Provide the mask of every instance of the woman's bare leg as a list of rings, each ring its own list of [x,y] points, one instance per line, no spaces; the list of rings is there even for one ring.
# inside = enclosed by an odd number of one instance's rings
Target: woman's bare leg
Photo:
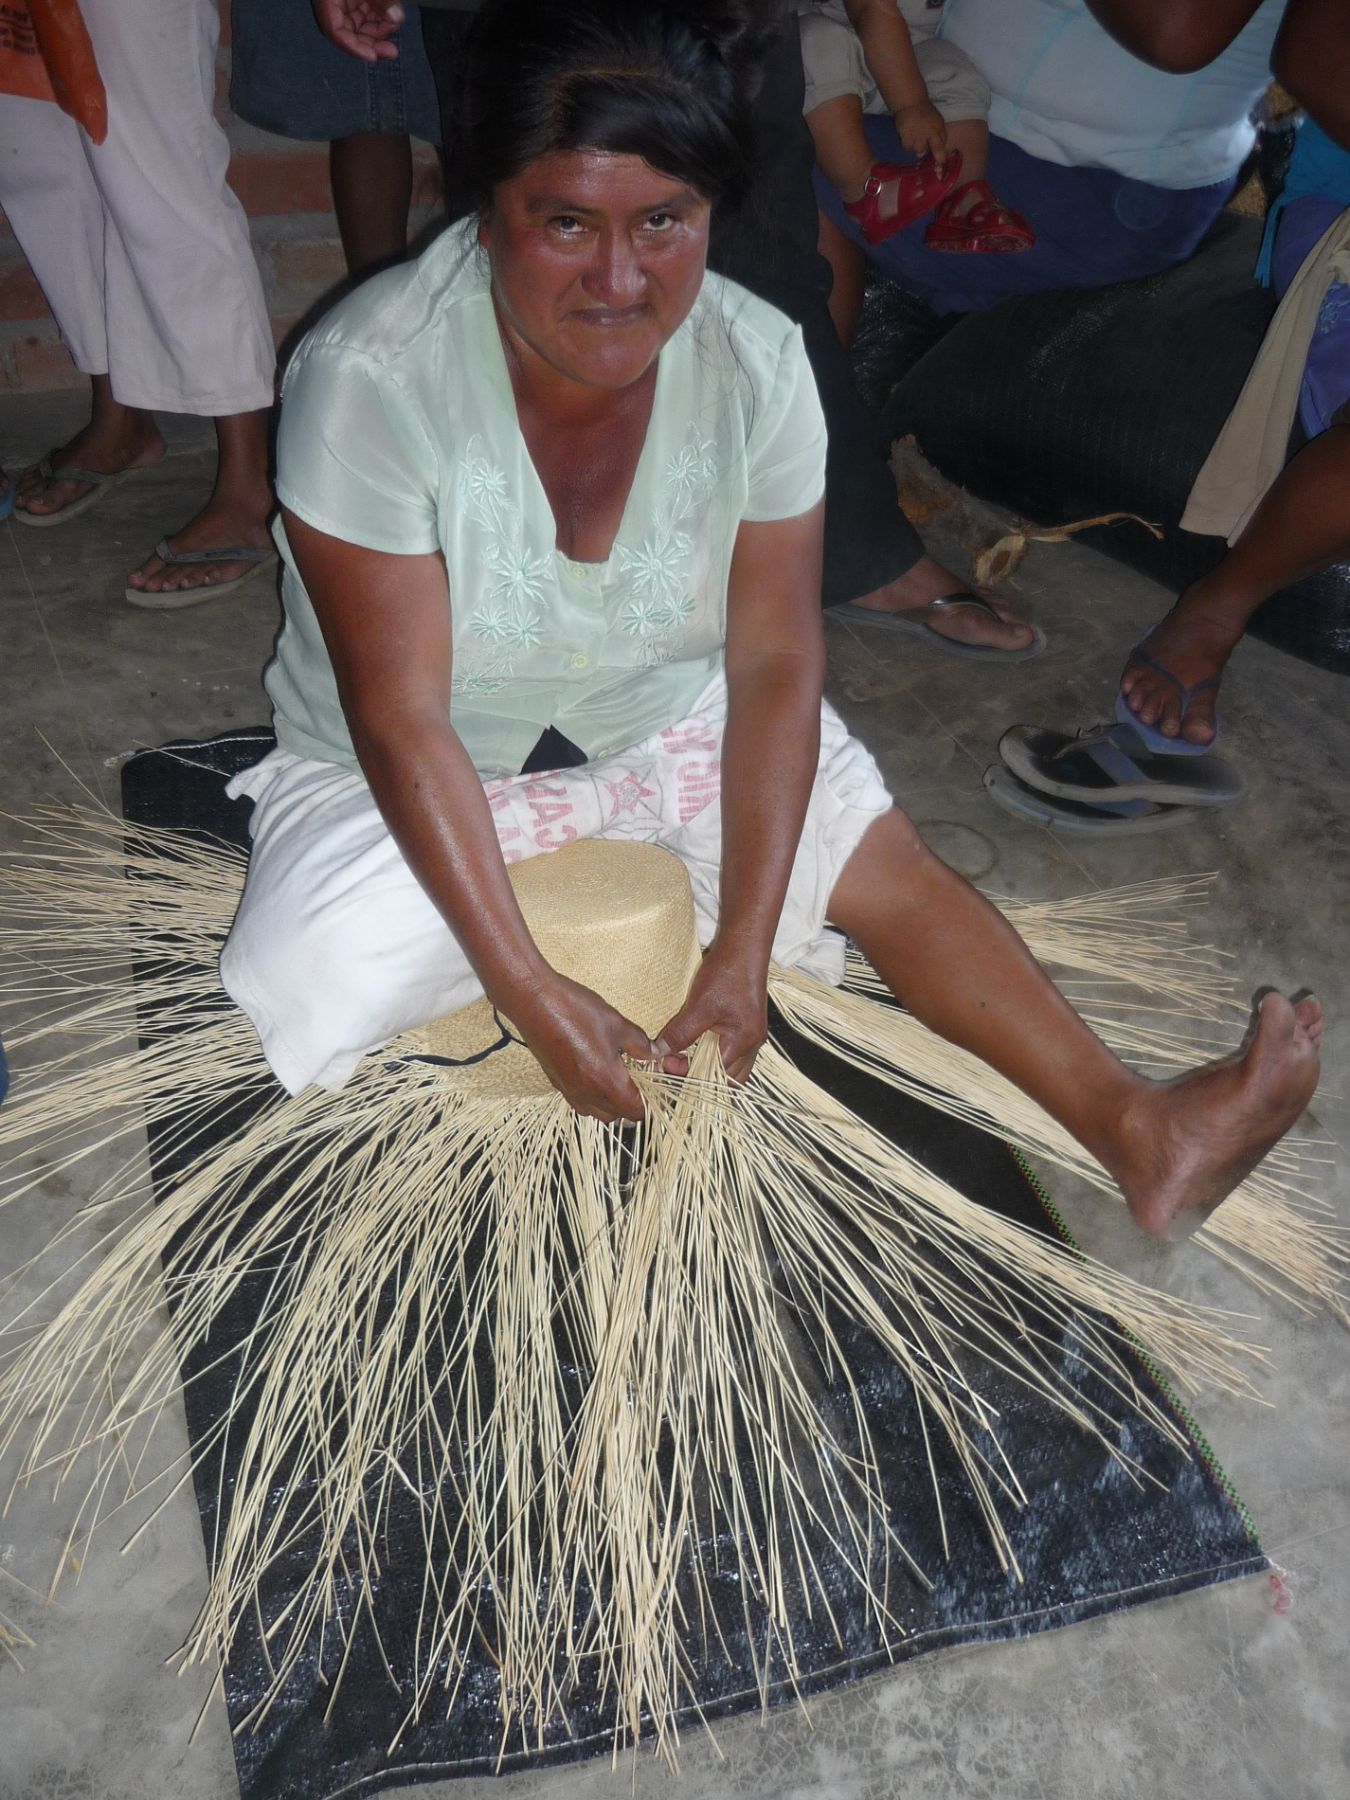
[[[68,505],[88,493],[90,484],[61,476],[60,469],[74,467],[111,475],[132,467],[147,466],[161,460],[166,450],[152,412],[123,405],[114,399],[110,377],[105,373],[91,376],[91,413],[89,422],[66,443],[49,451],[55,474],[45,478],[32,468],[19,479],[15,499],[19,509],[41,517],[58,514]]]
[[[864,298],[866,274],[866,258],[861,248],[851,239],[824,213],[820,213],[818,246],[820,253],[830,265],[832,282],[828,308],[838,336],[846,348],[850,347],[857,330]]]
[[[407,231],[413,184],[413,162],[410,138],[406,134],[364,132],[337,139],[330,144],[330,178],[340,236],[349,273],[359,277],[403,258],[407,251]]]
[[[1318,1001],[1266,995],[1251,1039],[1243,1051],[1170,1082],[1154,1082],[1132,1073],[1074,1012],[997,909],[926,849],[908,819],[897,809],[871,827],[838,882],[830,906],[830,921],[850,935],[905,1006],[938,1035],[973,1052],[1028,1094],[1078,1139],[1118,1182],[1137,1222],[1148,1232],[1163,1236],[1181,1213],[1209,1213],[1245,1177],[1303,1112],[1316,1088],[1323,1015]]]
[[[270,408],[218,418],[214,421],[218,447],[217,473],[212,493],[204,508],[167,540],[174,551],[194,551],[241,546],[266,550],[272,543],[266,525],[273,501],[268,471],[268,430]],[[212,586],[247,574],[254,565],[229,559],[189,565],[165,564],[156,553],[129,576],[128,586],[151,593],[201,590],[201,599],[208,599]]]

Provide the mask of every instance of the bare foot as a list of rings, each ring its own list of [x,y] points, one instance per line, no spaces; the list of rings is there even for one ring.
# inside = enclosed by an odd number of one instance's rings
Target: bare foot
[[[213,496],[204,509],[168,540],[169,549],[180,552],[239,547],[271,550],[271,539],[266,525],[273,497],[265,486],[248,500]],[[201,589],[200,599],[209,598],[208,590],[250,573],[259,564],[236,559],[187,564],[167,564],[154,553],[128,577],[128,587],[147,594],[180,593]]]
[[[1130,709],[1141,721],[1168,736],[1209,745],[1216,736],[1217,681],[1242,634],[1242,624],[1235,624],[1194,588],[1183,594],[1169,614],[1144,638],[1142,646],[1153,659],[1176,678],[1174,682],[1142,662],[1130,660],[1122,677],[1121,688]],[[1182,692],[1204,682],[1214,682],[1185,700]]]
[[[29,469],[18,481],[15,503],[18,511],[44,517],[55,515],[90,492],[91,484],[60,477],[62,467],[78,467],[109,475],[157,463],[165,455],[165,445],[152,415],[139,409],[115,408],[109,412],[99,408],[89,423],[67,443],[51,451],[48,458],[55,474],[44,478],[36,468]]]
[[[1257,1165],[1302,1114],[1316,1090],[1323,1025],[1322,1004],[1310,995],[1295,1001],[1270,991],[1259,1002],[1254,1029],[1244,1049],[1173,1081],[1153,1085],[1141,1095],[1138,1114],[1127,1122],[1124,1167],[1113,1169],[1138,1225],[1159,1238],[1195,1229]]]
[[[925,613],[932,599],[966,591],[966,584],[932,558],[924,556],[906,575],[860,599],[858,604],[884,611],[924,614],[924,622],[938,634],[956,641],[1011,651],[1026,648],[1035,636],[1031,625],[1014,614],[1009,606],[997,595],[982,595],[1000,615],[997,621],[975,607]]]

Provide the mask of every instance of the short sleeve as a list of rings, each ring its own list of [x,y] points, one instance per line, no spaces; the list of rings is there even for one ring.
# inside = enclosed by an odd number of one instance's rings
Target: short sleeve
[[[277,493],[281,504],[316,529],[364,548],[396,554],[427,554],[439,548],[437,525],[437,457],[417,412],[395,377],[375,360],[337,345],[302,346],[284,386],[277,449]]]
[[[800,516],[818,503],[825,489],[826,429],[816,387],[799,328],[794,328],[784,341],[770,390],[756,394],[747,443],[748,495],[743,518],[751,523]]]

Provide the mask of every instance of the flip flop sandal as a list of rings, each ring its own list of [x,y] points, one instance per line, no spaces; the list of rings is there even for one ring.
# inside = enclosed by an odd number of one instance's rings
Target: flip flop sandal
[[[277,553],[274,547],[227,546],[196,551],[174,552],[166,540],[160,540],[153,553],[168,567],[247,561],[251,566],[246,573],[224,582],[202,584],[189,588],[161,591],[152,591],[127,587],[123,594],[128,603],[139,608],[157,610],[181,609],[229,594],[254,578],[262,569],[276,560]]]
[[[1117,721],[1137,733],[1149,750],[1160,756],[1206,756],[1212,752],[1219,739],[1219,723],[1217,717],[1213,721],[1214,735],[1208,743],[1197,743],[1179,736],[1167,736],[1155,726],[1144,723],[1130,707],[1123,689],[1116,695],[1115,712]],[[1220,687],[1219,677],[1209,677],[1188,687],[1171,671],[1151,656],[1141,642],[1130,653],[1128,661],[1142,664],[1165,679],[1175,689],[1181,700],[1181,719],[1183,724],[1191,701],[1199,693]]]
[[[1006,649],[991,645],[972,644],[950,638],[938,630],[921,615],[973,607],[1000,623],[1006,623],[1001,614],[983,597],[968,591],[960,591],[949,595],[936,597],[922,608],[896,612],[849,603],[836,605],[828,609],[829,616],[881,630],[921,638],[948,654],[963,660],[1012,664],[1029,661],[1041,655],[1046,647],[1046,636],[1039,627],[1033,626],[1033,641],[1019,648]]]
[[[1001,761],[985,769],[982,782],[989,797],[1007,813],[1062,831],[1106,837],[1151,833],[1176,828],[1195,820],[1197,809],[1186,805],[1158,805],[1144,799],[1097,806],[1042,793],[1024,784]]]
[[[1014,726],[999,742],[999,756],[1017,778],[1036,791],[1101,807],[1103,803],[1147,800],[1169,805],[1222,806],[1234,803],[1245,789],[1241,774],[1218,756],[1191,760],[1150,753],[1139,734],[1129,726],[1118,724],[1092,727],[1073,736],[1025,725]]]
[[[946,253],[989,254],[1008,254],[1030,249],[1036,244],[1036,234],[1024,216],[1003,205],[986,181],[970,181],[955,189],[941,205],[924,238],[925,248]],[[976,203],[959,216],[956,209],[961,197],[969,194],[977,195]]]
[[[844,210],[859,226],[868,245],[877,245],[903,230],[940,204],[954,189],[960,177],[961,155],[953,151],[941,175],[930,155],[913,164],[876,163],[872,167],[862,196],[857,202],[843,202]],[[897,183],[894,213],[883,213],[880,207],[881,195],[892,182]]]
[[[49,456],[41,459],[32,471],[45,480],[68,480],[90,484],[90,491],[72,500],[55,512],[47,514],[33,513],[21,505],[14,504],[13,515],[16,522],[34,528],[51,528],[68,522],[107,496],[116,486],[156,465],[142,464],[114,473],[94,471],[70,465],[54,468]]]
[[[13,482],[8,478],[0,475],[0,507],[0,524],[8,519],[13,512],[15,495]]]

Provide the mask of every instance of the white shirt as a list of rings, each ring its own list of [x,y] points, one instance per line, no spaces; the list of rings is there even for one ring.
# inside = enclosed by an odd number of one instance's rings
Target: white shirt
[[[964,49],[993,90],[989,129],[1030,154],[1061,165],[1098,166],[1155,186],[1179,189],[1207,186],[1232,178],[1251,147],[1254,133],[1248,116],[1269,81],[1271,52],[1286,0],[1265,0],[1236,40],[1208,66],[1190,75],[1167,74],[1140,61],[1110,38],[1081,0],[947,0],[939,34]]]

